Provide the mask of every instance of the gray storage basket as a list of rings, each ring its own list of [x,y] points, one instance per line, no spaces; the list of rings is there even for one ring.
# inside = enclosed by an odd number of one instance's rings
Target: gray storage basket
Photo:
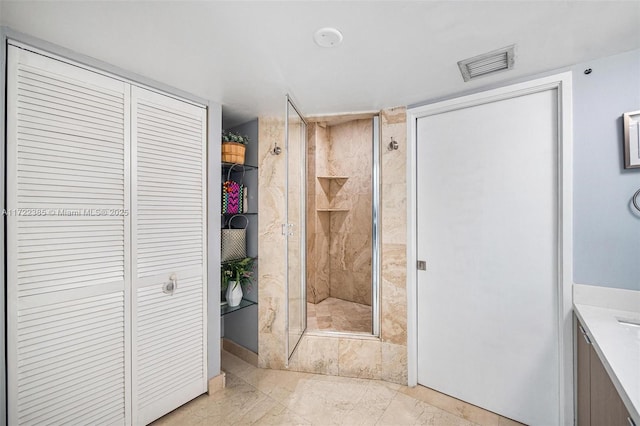
[[[249,222],[247,217],[243,215],[234,215],[229,219],[227,228],[221,228],[221,261],[224,262],[232,260],[241,259],[246,257],[246,232]],[[240,229],[231,229],[231,223],[235,217],[241,217],[245,219],[245,227]]]

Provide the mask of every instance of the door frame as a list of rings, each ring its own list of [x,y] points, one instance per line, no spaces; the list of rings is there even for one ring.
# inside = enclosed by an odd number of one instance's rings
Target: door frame
[[[407,114],[407,127],[408,139],[407,162],[409,166],[407,170],[407,300],[407,317],[408,386],[417,386],[418,357],[417,272],[416,264],[417,256],[417,120],[420,118],[553,89],[557,90],[558,121],[558,210],[557,214],[558,226],[558,277],[557,300],[559,348],[559,385],[560,391],[559,424],[574,424],[573,361],[572,306],[573,262],[573,177],[572,76],[571,72],[564,72],[559,74],[485,91],[408,109]]]
[[[285,220],[286,224],[283,224],[283,235],[285,235],[285,262],[286,274],[285,297],[285,367],[289,368],[289,362],[306,332],[307,326],[306,295],[306,186],[307,165],[306,163],[307,141],[307,132],[308,122],[294,102],[291,96],[287,92],[285,106],[285,127],[284,131],[285,139],[284,143],[285,159],[285,201],[286,199]],[[302,173],[301,201],[300,205],[302,221],[299,227],[300,248],[301,290],[301,297],[304,302],[302,305],[302,315],[304,324],[302,333],[291,349],[290,334],[289,307],[289,237],[289,226],[292,226],[289,217],[289,107],[290,105],[305,125],[305,131],[302,152],[304,156],[301,173]]]

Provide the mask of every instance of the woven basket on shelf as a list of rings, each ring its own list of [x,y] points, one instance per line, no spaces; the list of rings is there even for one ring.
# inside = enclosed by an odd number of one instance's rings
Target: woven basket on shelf
[[[245,152],[246,146],[243,144],[235,142],[222,142],[222,161],[229,163],[244,164],[245,158]]]

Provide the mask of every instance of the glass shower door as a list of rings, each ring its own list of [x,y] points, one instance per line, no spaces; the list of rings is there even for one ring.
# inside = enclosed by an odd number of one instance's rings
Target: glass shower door
[[[287,95],[285,129],[286,139],[285,143],[286,159],[286,210],[287,223],[285,225],[287,260],[287,360],[291,357],[306,328],[306,286],[305,281],[306,271],[305,248],[305,213],[306,205],[305,201],[306,187],[306,122]]]

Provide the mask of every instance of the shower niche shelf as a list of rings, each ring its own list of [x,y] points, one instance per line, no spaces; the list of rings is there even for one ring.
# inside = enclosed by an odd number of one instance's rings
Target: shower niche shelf
[[[333,204],[333,200],[336,193],[340,191],[343,186],[349,178],[349,176],[340,176],[327,175],[323,176],[317,176],[317,177],[324,192],[328,195],[329,205]],[[346,212],[350,210],[349,208],[339,207],[327,207],[323,208],[317,208],[316,211],[319,212]]]
[[[317,179],[322,180],[333,180],[338,181],[335,183],[341,184],[345,182],[345,181],[349,179],[349,176],[317,176]]]
[[[346,212],[350,210],[346,208],[345,208],[319,208],[315,210],[318,212]]]
[[[328,194],[333,193],[339,191],[349,178],[348,176],[317,176],[317,177],[324,192]]]

